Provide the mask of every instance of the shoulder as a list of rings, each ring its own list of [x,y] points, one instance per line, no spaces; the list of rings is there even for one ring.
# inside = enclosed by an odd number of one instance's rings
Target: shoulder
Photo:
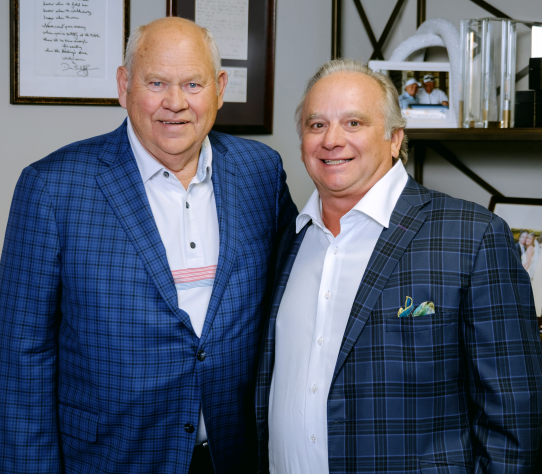
[[[448,233],[451,235],[458,232],[462,234],[466,232],[484,233],[488,226],[492,223],[499,225],[503,220],[479,204],[469,201],[453,197],[444,193],[426,188],[418,184],[411,177],[401,195],[410,203],[420,209],[427,217],[426,221],[429,225],[442,228],[444,232]]]
[[[241,138],[218,132],[213,131],[209,133],[209,137],[212,147],[216,149],[223,154],[232,158],[238,166],[249,165],[253,167],[264,167],[276,169],[282,166],[282,161],[280,155],[270,147],[258,141]]]
[[[78,170],[82,171],[89,166],[97,165],[99,157],[106,144],[116,143],[120,144],[123,132],[125,135],[125,122],[119,128],[109,133],[97,136],[69,144],[55,151],[46,157],[29,165],[40,174],[57,171],[63,171],[77,173]]]

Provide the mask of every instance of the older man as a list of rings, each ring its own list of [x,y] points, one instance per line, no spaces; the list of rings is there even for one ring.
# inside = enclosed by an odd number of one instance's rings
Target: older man
[[[405,109],[409,107],[414,104],[418,104],[418,100],[417,95],[419,88],[422,85],[413,78],[411,78],[406,82],[405,87],[405,91],[399,96],[399,100],[401,109]]]
[[[263,145],[210,131],[226,87],[227,75],[221,70],[218,49],[209,32],[181,18],[168,18],[137,29],[130,38],[124,67],[118,69],[119,100],[128,112],[128,120],[112,133],[69,145],[25,169],[16,188],[0,266],[0,444],[0,472],[5,473],[211,473],[250,472],[255,470],[253,386],[262,322],[260,311],[274,240],[296,212],[288,191],[279,155]]]
[[[261,471],[277,474],[379,473],[531,473],[542,426],[542,351],[538,337],[528,274],[521,268],[507,224],[480,206],[425,189],[408,176],[403,165],[407,149],[396,89],[386,77],[350,60],[336,60],[323,65],[309,82],[297,113],[302,159],[317,188],[295,222],[287,228],[279,249],[277,275],[270,317],[267,323],[257,384],[257,417]]]
[[[441,90],[435,87],[435,83],[434,76],[430,74],[426,74],[423,79],[423,89],[419,90],[417,94],[418,104],[435,105],[442,105],[448,107],[449,105],[448,98],[446,94]]]

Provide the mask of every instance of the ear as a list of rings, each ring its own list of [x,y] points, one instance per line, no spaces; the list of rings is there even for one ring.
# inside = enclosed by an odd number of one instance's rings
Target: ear
[[[224,102],[223,98],[226,88],[228,81],[228,75],[226,71],[222,70],[219,70],[217,81],[219,89],[218,94],[218,110],[222,107]]]
[[[398,129],[392,134],[391,141],[391,153],[393,158],[398,158],[400,153],[401,146],[404,136],[404,130],[402,129]]]
[[[127,107],[127,100],[128,78],[128,71],[124,66],[120,66],[117,70],[117,85],[119,100],[121,106],[126,109]]]

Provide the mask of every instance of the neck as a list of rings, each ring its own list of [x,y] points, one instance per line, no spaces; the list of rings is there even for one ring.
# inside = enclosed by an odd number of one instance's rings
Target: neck
[[[366,192],[362,195],[351,198],[330,196],[325,194],[320,194],[322,205],[322,220],[327,229],[336,237],[340,232],[340,219],[352,209],[362,198],[366,193]]]

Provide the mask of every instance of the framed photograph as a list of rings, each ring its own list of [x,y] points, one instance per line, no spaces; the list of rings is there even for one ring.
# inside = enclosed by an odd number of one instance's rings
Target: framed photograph
[[[229,79],[225,95],[225,103],[218,112],[214,130],[237,134],[271,134],[273,121],[274,68],[275,34],[275,20],[276,0],[167,0],[167,16],[177,16],[189,19],[210,30],[217,42],[222,57],[222,68],[227,71]]]
[[[450,67],[450,63],[428,62],[405,62],[383,61],[369,61],[369,67],[374,70],[388,75],[396,87],[399,95],[402,111],[408,122],[407,128],[457,128],[456,112],[453,107],[453,103]]]
[[[542,247],[542,199],[513,198],[499,197],[493,196],[490,202],[489,209],[507,222],[511,229],[514,237],[518,257],[529,274],[533,291],[537,316],[542,317],[542,257],[541,253]]]
[[[124,52],[129,33],[130,0],[11,0],[10,21],[11,84],[10,93],[10,104],[107,105],[119,105],[117,92],[116,77],[117,68],[123,64]]]

